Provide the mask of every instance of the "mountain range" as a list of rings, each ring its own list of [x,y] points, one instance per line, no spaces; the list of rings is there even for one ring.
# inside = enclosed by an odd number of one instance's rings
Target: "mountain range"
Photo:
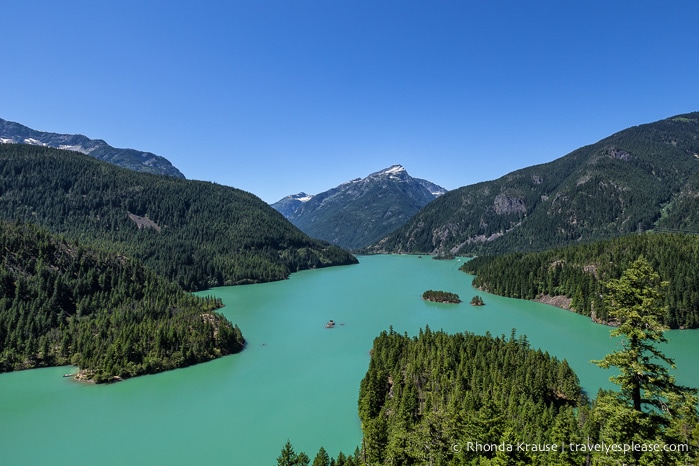
[[[99,139],[94,140],[80,134],[62,134],[38,131],[17,123],[0,119],[0,143],[7,144],[28,144],[80,152],[115,165],[141,172],[171,176],[177,178],[185,178],[185,176],[165,158],[149,152],[145,152],[132,149],[121,149],[112,147],[103,140]]]
[[[447,190],[429,181],[411,177],[402,165],[395,165],[373,173],[364,178],[358,178],[316,195],[308,195],[303,192],[286,197],[271,205],[300,229],[312,237],[324,240],[349,250],[357,250],[374,243],[405,223],[423,207],[438,197],[444,194]]]
[[[367,249],[373,253],[480,254],[540,250],[570,244],[589,242],[647,230],[699,232],[699,112],[693,112],[622,130],[593,144],[582,147],[551,162],[517,170],[496,180],[483,182],[450,191],[427,205],[403,226]]]

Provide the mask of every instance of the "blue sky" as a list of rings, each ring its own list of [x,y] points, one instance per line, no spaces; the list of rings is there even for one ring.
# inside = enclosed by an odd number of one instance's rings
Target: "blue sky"
[[[699,109],[699,4],[693,1],[435,1],[385,0],[261,1],[42,1],[3,1],[0,55],[0,117],[43,131],[84,134],[118,147],[141,149],[166,157],[189,178],[212,181],[250,191],[269,203],[299,191],[315,194],[399,162],[412,174],[451,189],[499,177],[513,170],[554,159],[624,128]]]

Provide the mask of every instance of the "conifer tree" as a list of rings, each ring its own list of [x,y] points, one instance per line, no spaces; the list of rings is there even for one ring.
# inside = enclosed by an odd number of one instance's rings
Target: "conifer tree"
[[[330,459],[329,455],[325,449],[321,446],[312,464],[312,466],[329,466],[330,464]]]
[[[685,392],[685,388],[677,386],[664,363],[674,368],[674,361],[666,356],[653,345],[656,343],[667,342],[664,333],[665,329],[661,324],[661,318],[667,311],[664,301],[664,291],[669,282],[661,281],[659,276],[645,258],[639,257],[623,274],[621,278],[609,280],[605,285],[606,291],[605,300],[610,317],[620,325],[611,332],[612,336],[624,338],[623,349],[609,354],[595,363],[604,368],[617,367],[621,375],[611,377],[612,381],[620,386],[622,397],[627,400],[636,411],[647,411],[650,406],[662,411],[668,409],[665,400],[668,394]]]
[[[674,367],[674,362],[655,347],[655,343],[665,342],[664,329],[660,322],[661,317],[666,311],[663,292],[668,282],[663,282],[645,258],[640,257],[617,279],[609,280],[605,285],[606,290],[605,301],[611,316],[619,325],[610,335],[623,338],[622,349],[607,355],[601,360],[593,362],[604,368],[616,367],[621,374],[609,378],[620,387],[620,394],[600,392],[595,402],[594,415],[600,427],[600,438],[603,442],[625,444],[682,443],[696,447],[691,430],[697,426],[697,407],[696,390],[677,385],[667,366]],[[636,464],[676,464],[696,458],[693,451],[685,452],[679,451],[669,452],[660,450],[651,452],[633,451],[629,458],[618,454],[596,459],[608,461],[632,461]]]
[[[279,457],[277,457],[277,466],[295,466],[299,464],[299,456],[294,450],[290,440],[287,440],[286,444],[282,449]]]

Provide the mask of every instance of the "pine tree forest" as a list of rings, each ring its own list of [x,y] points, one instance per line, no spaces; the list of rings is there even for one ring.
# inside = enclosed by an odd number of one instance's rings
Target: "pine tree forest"
[[[699,328],[699,235],[661,233],[645,233],[625,236],[605,241],[573,246],[534,253],[513,253],[496,256],[479,256],[465,263],[462,267],[463,271],[476,275],[473,281],[474,287],[494,294],[523,299],[537,299],[559,296],[566,297],[572,310],[604,323],[610,321],[603,297],[603,281],[619,278],[624,270],[640,256],[644,256],[663,279],[669,282],[664,298],[667,308],[659,320],[669,328]]]

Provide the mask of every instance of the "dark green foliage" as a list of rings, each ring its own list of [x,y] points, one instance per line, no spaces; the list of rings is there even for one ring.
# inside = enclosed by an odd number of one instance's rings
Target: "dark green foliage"
[[[574,246],[534,253],[514,253],[497,256],[481,256],[464,263],[462,270],[477,275],[473,283],[475,287],[495,294],[524,299],[535,299],[547,296],[564,296],[568,298],[572,309],[581,314],[592,316],[595,320],[605,322],[610,320],[602,296],[602,281],[619,278],[624,270],[640,256],[644,256],[669,285],[665,295],[666,312],[661,319],[662,323],[671,328],[699,328],[699,236],[678,234],[649,234],[631,235],[606,241]]]
[[[496,180],[470,185],[447,193],[429,204],[415,215],[412,220],[370,249],[375,252],[482,254],[540,250],[576,243],[605,239],[655,227],[699,230],[699,202],[695,194],[699,185],[699,112],[627,129],[551,162],[518,170]]]
[[[668,366],[674,367],[674,362],[657,348],[657,344],[667,342],[659,317],[664,314],[663,293],[667,286],[644,258],[640,257],[623,272],[621,278],[604,282],[605,298],[610,316],[618,323],[618,327],[611,331],[611,336],[622,338],[621,349],[614,351],[595,363],[604,368],[615,367],[620,373],[609,378],[620,387],[619,393],[600,393],[596,402],[595,421],[602,440],[611,443],[671,443],[697,446],[691,430],[698,425],[696,390],[676,385],[674,378],[668,371]],[[634,451],[629,456],[635,464],[681,464],[691,460],[692,456],[689,452],[652,452]]]
[[[0,218],[37,223],[66,237],[138,258],[164,277],[177,283],[186,290],[199,290],[216,286],[279,280],[298,270],[341,264],[355,263],[356,259],[341,249],[307,237],[261,200],[249,193],[211,183],[138,173],[110,165],[81,154],[34,146],[3,144],[0,148]]]
[[[359,411],[364,433],[364,453],[368,464],[468,464],[482,457],[495,457],[495,452],[467,452],[468,442],[480,443],[552,442],[555,427],[570,423],[572,409],[587,406],[576,376],[565,361],[559,361],[545,353],[530,348],[525,338],[506,337],[477,336],[469,333],[450,335],[425,328],[417,337],[411,338],[392,332],[383,332],[374,342],[369,369],[360,386]],[[554,461],[555,455],[528,452],[520,455],[527,462]],[[574,419],[570,428],[577,434],[581,430]],[[464,447],[454,449],[454,444]]]
[[[312,466],[330,466],[330,458],[328,454],[325,449],[321,446],[312,464]]]
[[[470,304],[474,306],[483,306],[484,304],[483,300],[480,296],[476,295],[471,299]]]
[[[320,448],[311,466],[359,466],[365,464],[360,461],[360,456],[358,448],[353,455],[346,455],[340,452],[336,458],[331,458],[323,447]],[[277,457],[277,466],[308,466],[311,460],[304,452],[296,453],[290,441],[288,439],[285,445],[282,449],[280,456]]]
[[[444,303],[460,303],[461,301],[460,297],[456,294],[451,292],[430,290],[428,290],[423,293],[422,298],[429,301]]]
[[[245,343],[239,329],[213,310],[221,306],[220,300],[196,297],[164,279],[137,261],[118,253],[106,252],[74,243],[52,235],[30,224],[0,222],[0,372],[52,365],[73,364],[81,367],[81,378],[102,382],[181,367],[240,351]]]

